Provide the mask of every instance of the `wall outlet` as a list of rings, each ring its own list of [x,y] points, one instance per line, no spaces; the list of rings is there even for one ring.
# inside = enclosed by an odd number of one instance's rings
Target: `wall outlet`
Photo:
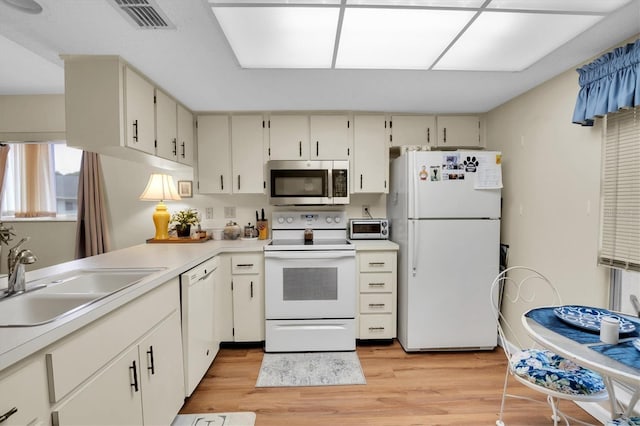
[[[236,216],[236,208],[234,207],[224,207],[224,217],[227,218],[235,218]]]
[[[205,219],[208,220],[212,220],[213,218],[213,207],[207,207],[205,210]]]
[[[363,205],[362,208],[362,217],[371,217],[370,211],[370,207],[367,205]]]

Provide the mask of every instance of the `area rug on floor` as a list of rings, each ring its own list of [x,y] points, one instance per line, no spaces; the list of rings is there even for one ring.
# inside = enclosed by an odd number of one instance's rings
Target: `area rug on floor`
[[[356,352],[316,352],[314,353],[268,353],[264,355],[256,386],[257,387],[317,386],[340,385],[367,384]]]
[[[256,414],[252,412],[234,412],[230,413],[215,413],[187,414],[177,415],[171,425],[172,426],[254,426],[256,417]]]

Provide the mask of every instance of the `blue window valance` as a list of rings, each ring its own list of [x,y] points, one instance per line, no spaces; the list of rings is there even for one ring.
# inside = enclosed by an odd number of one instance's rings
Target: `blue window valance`
[[[589,126],[593,125],[594,117],[603,116],[611,112],[615,112],[622,108],[629,108],[640,105],[640,38],[633,43],[625,45],[603,55],[594,61],[578,69],[580,86],[573,117],[573,123]]]

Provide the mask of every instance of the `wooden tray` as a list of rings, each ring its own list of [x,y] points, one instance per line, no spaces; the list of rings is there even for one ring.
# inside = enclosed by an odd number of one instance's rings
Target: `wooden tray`
[[[202,243],[208,240],[207,238],[193,239],[189,237],[169,237],[168,239],[156,240],[155,238],[151,238],[146,240],[147,243]]]

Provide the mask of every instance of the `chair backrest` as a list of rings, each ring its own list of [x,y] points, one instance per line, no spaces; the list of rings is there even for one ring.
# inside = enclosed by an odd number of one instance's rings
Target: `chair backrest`
[[[521,266],[515,266],[506,269],[497,275],[492,284],[490,296],[494,315],[497,323],[498,331],[502,345],[508,358],[511,358],[512,351],[524,348],[518,336],[517,330],[510,323],[509,319],[515,324],[516,320],[520,324],[520,319],[523,313],[530,309],[542,306],[556,306],[562,303],[558,291],[546,277],[532,268]]]

